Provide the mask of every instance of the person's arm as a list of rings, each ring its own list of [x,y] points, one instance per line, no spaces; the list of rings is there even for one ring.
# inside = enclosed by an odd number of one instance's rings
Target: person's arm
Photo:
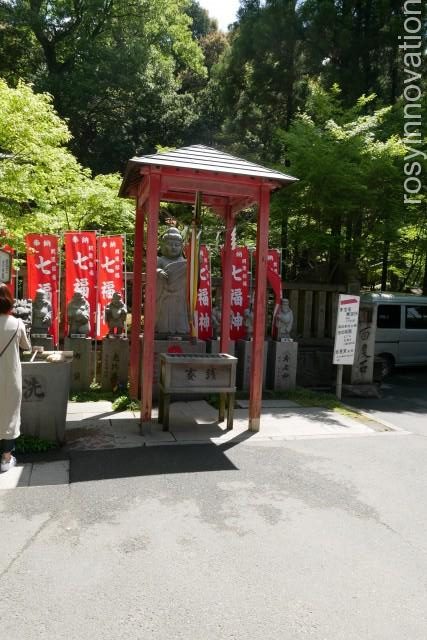
[[[18,333],[19,347],[24,350],[31,350],[31,344],[26,332],[24,322],[20,319],[18,319],[19,324],[18,329]]]

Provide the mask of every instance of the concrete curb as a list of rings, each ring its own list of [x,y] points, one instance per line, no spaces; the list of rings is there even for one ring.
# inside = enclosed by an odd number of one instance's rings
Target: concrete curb
[[[400,432],[403,435],[407,434],[411,435],[412,433],[380,418],[358,408],[356,408],[341,402],[342,406],[346,409],[362,416],[366,418],[371,422],[375,422],[384,426],[392,431]]]

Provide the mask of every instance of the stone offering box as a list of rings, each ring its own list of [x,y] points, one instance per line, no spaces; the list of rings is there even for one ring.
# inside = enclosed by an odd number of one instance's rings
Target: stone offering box
[[[191,341],[187,339],[181,340],[177,340],[172,338],[167,340],[162,340],[156,339],[154,342],[154,357],[153,380],[153,397],[157,397],[159,392],[160,366],[160,355],[163,353],[175,353],[184,355],[187,354],[205,354],[206,350],[206,342],[202,340]],[[139,379],[138,388],[140,391],[141,387],[141,379]],[[143,336],[141,339],[141,354],[143,347]]]
[[[70,385],[72,361],[72,352],[45,352],[37,353],[35,361],[22,361],[22,378],[23,392],[21,410],[21,433],[59,442],[64,442],[67,408]],[[45,359],[54,353],[66,357],[66,361],[50,362]]]
[[[169,404],[171,395],[195,394],[208,395],[215,393],[220,394],[220,400],[219,421],[224,421],[225,401],[228,397],[228,407],[227,428],[231,429],[233,424],[234,396],[236,389],[236,372],[237,358],[221,352],[220,354],[160,354],[160,373],[159,422],[163,423],[164,430],[169,429]]]

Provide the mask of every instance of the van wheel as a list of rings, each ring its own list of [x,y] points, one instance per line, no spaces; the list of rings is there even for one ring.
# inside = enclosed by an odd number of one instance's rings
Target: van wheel
[[[380,354],[377,358],[380,363],[381,369],[381,379],[385,379],[387,377],[391,375],[394,369],[394,357],[388,354]]]

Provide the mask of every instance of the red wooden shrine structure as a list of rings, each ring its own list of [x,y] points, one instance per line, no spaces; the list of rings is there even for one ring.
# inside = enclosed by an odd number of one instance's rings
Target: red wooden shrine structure
[[[131,393],[136,398],[140,364],[143,370],[141,396],[141,423],[151,421],[153,376],[159,206],[161,201],[194,204],[198,193],[202,203],[224,219],[225,229],[223,264],[220,352],[227,352],[229,347],[229,327],[231,292],[231,262],[232,232],[235,225],[235,216],[243,209],[254,204],[258,205],[257,225],[255,295],[250,386],[249,427],[251,431],[259,431],[261,410],[267,279],[267,265],[270,195],[274,191],[297,180],[292,177],[202,145],[195,145],[173,151],[133,158],[129,161],[119,194],[123,197],[134,197],[136,202],[135,240],[130,369]],[[144,337],[141,364],[139,353],[140,320],[141,315],[143,255],[145,259]]]

